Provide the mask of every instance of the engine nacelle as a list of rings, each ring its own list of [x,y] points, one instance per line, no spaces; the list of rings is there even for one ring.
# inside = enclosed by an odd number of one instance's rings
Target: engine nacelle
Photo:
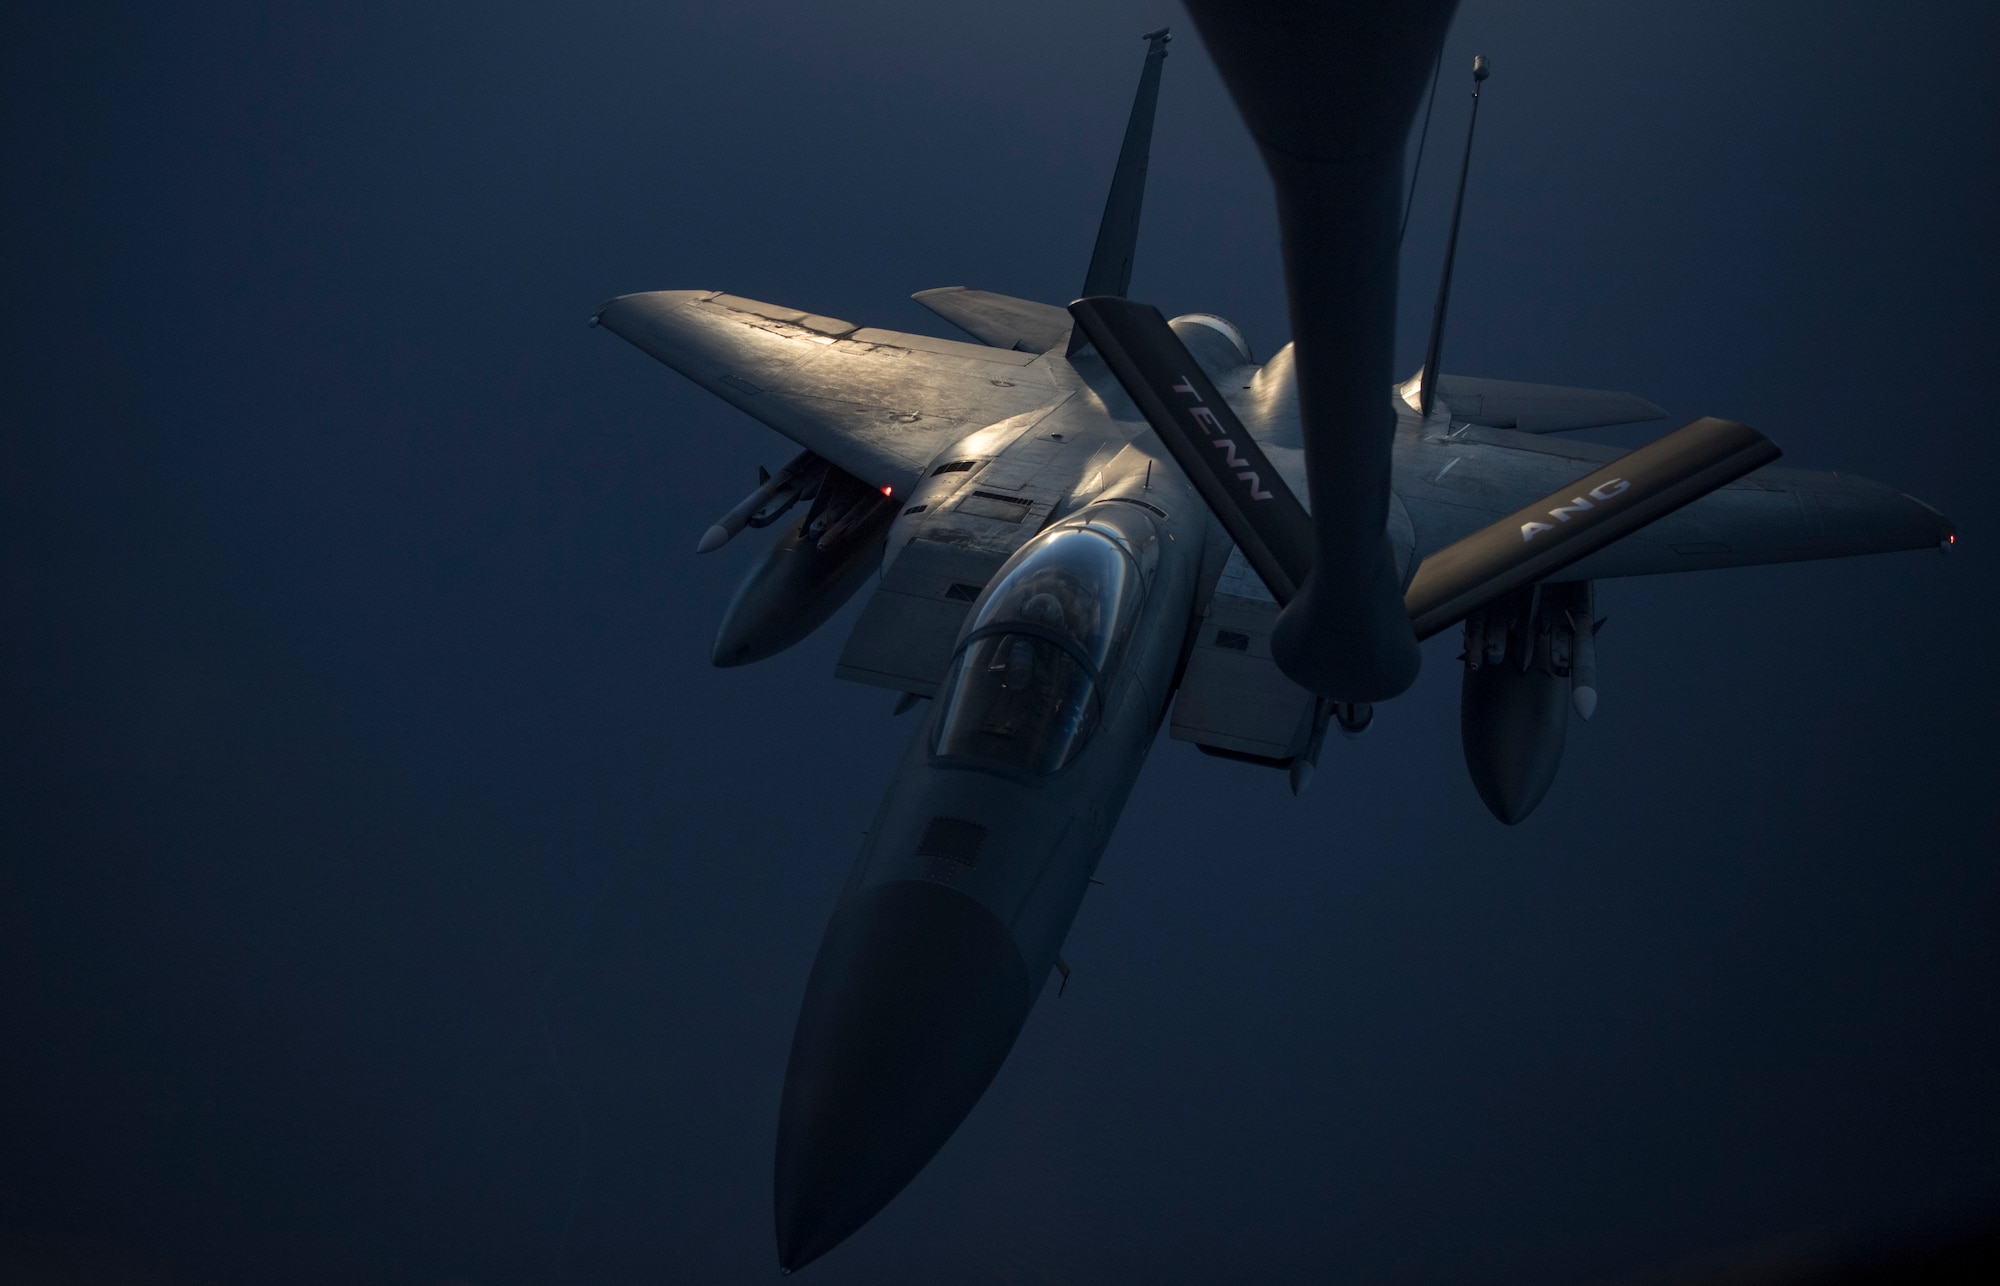
[[[804,519],[783,534],[738,587],[719,628],[711,656],[716,667],[732,667],[768,658],[803,640],[841,608],[881,563],[888,529],[898,510],[891,498],[851,475],[827,465],[824,477],[811,484],[812,506]]]
[[[1551,788],[1561,763],[1571,704],[1587,719],[1595,707],[1595,658],[1591,584],[1583,582],[1541,585],[1520,590],[1468,617],[1465,623],[1465,669],[1461,693],[1461,737],[1468,772],[1483,802],[1500,821],[1513,826],[1531,814]]]

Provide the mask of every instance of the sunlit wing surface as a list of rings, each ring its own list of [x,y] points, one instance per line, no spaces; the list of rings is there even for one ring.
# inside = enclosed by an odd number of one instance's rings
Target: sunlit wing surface
[[[601,306],[596,321],[710,392],[865,482],[906,492],[941,447],[976,429],[1047,403],[1066,391],[1049,364],[1032,353],[883,330],[712,291],[659,291],[621,296]]]

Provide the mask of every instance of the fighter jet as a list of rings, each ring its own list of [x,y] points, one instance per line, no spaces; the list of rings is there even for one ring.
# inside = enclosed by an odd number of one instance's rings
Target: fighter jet
[[[1463,630],[1462,743],[1472,782],[1500,823],[1517,824],[1541,802],[1558,769],[1569,720],[1597,707],[1595,580],[1949,546],[1952,524],[1922,502],[1861,478],[1773,466],[1779,450],[1755,429],[1700,419],[1630,453],[1561,435],[1664,415],[1633,394],[1446,375],[1439,366],[1453,253],[1448,249],[1423,368],[1399,381],[1391,364],[1406,145],[1454,8],[1451,0],[1385,5],[1346,0],[1189,1],[1195,23],[1262,153],[1278,194],[1293,340],[1260,363],[1235,325],[1207,313],[1172,318],[1127,297],[1168,31],[1151,32],[1135,103],[1079,298],[1068,308],[955,286],[913,296],[976,343],[894,332],[713,290],[664,290],[613,298],[592,319],[802,448],[700,537],[704,553],[750,529],[783,527],[724,612],[712,660],[737,667],[792,647],[866,586],[870,594],[837,660],[837,677],[888,689],[920,717],[827,926],[799,1015],[780,1108],[774,1189],[778,1259],[787,1272],[821,1257],[873,1217],[924,1167],[982,1097],[1050,978],[1081,900],[1160,725],[1206,753],[1283,770],[1303,790],[1331,726],[1353,735],[1417,677],[1420,638]]]

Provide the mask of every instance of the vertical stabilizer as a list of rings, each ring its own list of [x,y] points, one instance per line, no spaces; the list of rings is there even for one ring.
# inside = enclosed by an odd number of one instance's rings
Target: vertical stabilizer
[[[1166,27],[1146,34],[1148,50],[1091,258],[1079,296],[1126,296],[1130,283],[1146,179],[1162,67],[1171,37]]]

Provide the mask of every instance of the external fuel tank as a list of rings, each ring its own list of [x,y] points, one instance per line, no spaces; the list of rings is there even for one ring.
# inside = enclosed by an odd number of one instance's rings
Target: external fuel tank
[[[788,528],[741,583],[723,616],[711,655],[717,667],[733,667],[768,658],[803,640],[841,608],[881,564],[887,533],[897,509],[889,497],[840,470],[830,468],[805,519]]]
[[[1461,734],[1465,763],[1476,790],[1495,818],[1515,826],[1531,814],[1547,794],[1557,775],[1564,751],[1574,682],[1595,683],[1590,586],[1587,582],[1527,587],[1473,614],[1465,623],[1465,664],[1461,692]],[[1574,701],[1585,719],[1595,707],[1595,688],[1581,685],[1576,692],[1588,694],[1588,711],[1580,694]],[[1577,656],[1588,651],[1590,675],[1581,681],[1575,668]]]
[[[1532,664],[1525,670],[1504,663],[1465,669],[1461,693],[1461,732],[1466,766],[1479,796],[1496,818],[1509,825],[1519,824],[1538,806],[1555,780],[1563,755],[1569,711],[1568,682]]]

